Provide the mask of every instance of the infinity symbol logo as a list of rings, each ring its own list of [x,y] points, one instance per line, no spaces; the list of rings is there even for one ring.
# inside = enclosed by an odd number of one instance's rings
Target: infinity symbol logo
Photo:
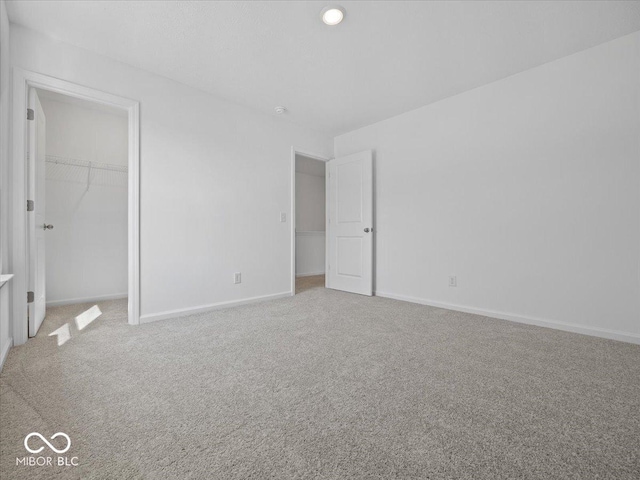
[[[46,447],[42,446],[38,449],[33,449],[29,447],[28,442],[31,437],[38,437],[53,451],[58,454],[61,454],[66,452],[70,449],[71,445],[71,441],[69,436],[62,432],[55,433],[51,438],[52,440],[60,436],[64,437],[67,441],[67,447],[61,450],[56,449],[47,439],[37,432],[32,432],[25,437],[24,442],[25,449],[34,454],[39,453]]]

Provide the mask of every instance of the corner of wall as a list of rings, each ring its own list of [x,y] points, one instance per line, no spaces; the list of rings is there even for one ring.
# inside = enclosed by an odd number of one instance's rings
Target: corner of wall
[[[9,262],[8,239],[9,224],[8,220],[10,192],[11,185],[8,181],[9,166],[10,138],[11,131],[10,124],[11,85],[10,76],[11,65],[10,58],[10,25],[5,0],[0,0],[0,272],[4,273]],[[11,285],[7,284],[3,288],[0,310],[0,372],[11,347],[13,345],[9,311],[10,312]]]

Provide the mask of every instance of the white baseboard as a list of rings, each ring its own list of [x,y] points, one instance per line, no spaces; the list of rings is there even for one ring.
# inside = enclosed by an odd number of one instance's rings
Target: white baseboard
[[[95,302],[127,298],[128,294],[126,293],[121,293],[117,294],[114,294],[98,296],[81,298],[68,299],[49,301],[46,302],[46,306],[49,307],[76,304]]]
[[[7,357],[10,350],[13,345],[13,339],[9,337],[3,346],[0,352],[0,370],[1,372]]]
[[[302,273],[296,274],[296,278],[301,277],[315,276],[320,275],[324,275],[325,273],[324,269],[323,271],[308,273]]]
[[[565,331],[593,336],[626,342],[636,344],[640,344],[640,335],[632,333],[618,331],[614,330],[583,326],[575,324],[542,319],[507,313],[477,308],[445,303],[419,298],[385,292],[376,291],[374,295],[378,296],[451,310],[480,315],[520,323],[533,325]]]
[[[145,314],[140,316],[140,324],[148,323],[156,321],[181,317],[205,312],[215,310],[229,308],[249,304],[289,297],[292,295],[292,292],[288,291],[280,293],[262,296],[253,297],[245,299],[222,302],[200,306],[174,310],[151,314]]]

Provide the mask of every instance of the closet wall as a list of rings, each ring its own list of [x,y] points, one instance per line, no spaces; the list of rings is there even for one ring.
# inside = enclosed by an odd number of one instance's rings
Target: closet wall
[[[128,121],[125,112],[45,92],[39,92],[47,123],[46,205],[46,223],[54,225],[54,229],[47,231],[46,260],[47,304],[53,305],[127,296],[127,203]]]
[[[302,276],[317,275],[325,273],[325,175],[325,163],[320,161],[296,155],[296,276]]]

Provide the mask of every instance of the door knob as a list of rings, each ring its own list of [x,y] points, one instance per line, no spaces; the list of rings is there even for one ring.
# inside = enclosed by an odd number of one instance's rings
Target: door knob
[[[50,230],[54,228],[54,226],[50,224],[44,224],[43,227],[45,230]]]
[[[371,232],[370,231],[370,228],[366,227],[368,228],[364,228],[364,232],[367,233]]]

